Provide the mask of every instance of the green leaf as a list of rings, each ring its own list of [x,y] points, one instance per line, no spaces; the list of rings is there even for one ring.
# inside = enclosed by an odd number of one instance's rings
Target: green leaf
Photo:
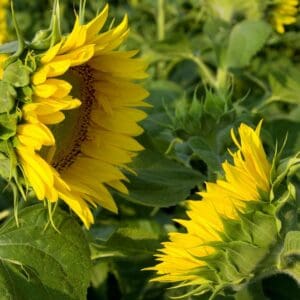
[[[227,67],[232,68],[241,68],[247,66],[250,62],[252,58],[263,46],[267,40],[271,32],[271,28],[266,22],[262,21],[255,21],[245,20],[234,27],[230,35],[227,56]]]
[[[6,69],[4,70],[3,79],[5,81],[16,87],[24,87],[30,84],[30,73],[27,67],[23,64],[21,60],[17,60],[17,61],[8,65]]]
[[[5,179],[8,179],[11,175],[11,163],[8,157],[2,153],[0,151],[0,176]]]
[[[221,164],[220,157],[215,152],[216,149],[214,149],[210,146],[208,145],[206,140],[204,138],[200,137],[191,137],[188,141],[189,146],[190,146],[193,151],[193,153],[199,157],[199,159],[203,160],[207,165],[209,169],[215,171],[215,172],[219,169]]]
[[[225,99],[223,99],[220,95],[212,93],[211,91],[207,91],[206,94],[204,104],[204,111],[208,114],[212,116],[215,120],[219,120],[221,116],[225,113]]]
[[[89,283],[91,266],[89,249],[87,242],[79,224],[68,214],[57,208],[53,217],[55,225],[59,231],[58,233],[49,222],[48,210],[42,205],[36,205],[25,208],[19,212],[19,222],[21,226],[17,227],[15,219],[11,219],[0,228],[0,291],[1,299],[41,300],[39,299],[53,300],[86,299],[86,291]]]
[[[0,113],[6,113],[10,112],[13,108],[15,103],[15,100],[17,96],[17,94],[15,90],[12,85],[6,82],[2,81],[0,81]]]
[[[136,171],[137,175],[128,174],[127,178],[131,181],[127,186],[130,195],[121,195],[130,201],[148,206],[161,207],[165,207],[178,204],[179,202],[184,200],[189,196],[192,189],[203,182],[203,178],[200,173],[182,165],[174,161],[168,159],[163,155],[157,152],[146,150],[137,157],[131,167]]]
[[[126,257],[129,259],[135,259],[139,256],[152,256],[155,250],[160,246],[159,242],[162,233],[159,225],[153,221],[142,219],[137,219],[120,222],[117,227],[110,225],[105,225],[101,224],[98,228],[94,226],[92,233],[95,238],[95,241],[92,246],[92,259],[108,257]],[[107,240],[102,239],[103,227],[106,227],[108,231],[112,233]]]

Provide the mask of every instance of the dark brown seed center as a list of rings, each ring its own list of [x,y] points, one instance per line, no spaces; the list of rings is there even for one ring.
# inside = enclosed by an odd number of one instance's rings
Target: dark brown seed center
[[[80,107],[76,109],[64,112],[66,117],[64,121],[52,128],[56,141],[56,151],[51,164],[59,172],[63,171],[74,163],[76,159],[81,153],[81,146],[87,138],[91,115],[92,107],[95,102],[95,98],[94,79],[92,70],[88,64],[76,67],[70,69],[63,79],[72,84],[72,90],[71,95],[76,98],[80,99],[82,103]]]

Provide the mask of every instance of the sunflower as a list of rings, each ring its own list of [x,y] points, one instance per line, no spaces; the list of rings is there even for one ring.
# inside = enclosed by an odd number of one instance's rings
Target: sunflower
[[[271,13],[271,21],[277,32],[282,33],[284,33],[285,29],[284,26],[292,24],[296,22],[296,15],[298,11],[298,6],[297,8],[299,1],[297,0],[279,0],[281,1],[277,1]]]
[[[4,0],[0,2],[0,45],[6,42],[7,42],[8,38],[7,29],[7,22],[6,17],[7,19],[6,10],[6,9],[8,5],[8,0]],[[2,77],[2,72],[3,74],[2,66],[7,57],[6,55],[2,54],[0,54],[0,80]]]
[[[60,42],[51,47],[39,57],[38,66],[31,78],[33,95],[31,103],[26,103],[22,108],[23,122],[17,126],[17,153],[20,164],[28,184],[32,187],[39,200],[46,200],[52,203],[61,198],[80,218],[87,228],[94,222],[90,207],[99,205],[113,212],[117,212],[117,207],[109,190],[110,187],[124,193],[128,192],[123,182],[126,178],[123,172],[136,154],[144,148],[133,138],[144,131],[137,123],[147,116],[139,107],[148,106],[143,101],[148,95],[146,90],[132,80],[147,78],[145,71],[146,64],[142,59],[134,57],[138,51],[116,51],[129,34],[126,15],[119,25],[104,32],[99,33],[106,21],[108,14],[108,4],[96,17],[87,24],[81,24],[77,15],[73,29],[70,34],[62,38]]]
[[[229,230],[229,224],[234,227],[235,240],[240,231],[245,232],[246,225],[237,230],[241,223],[241,219],[245,219],[247,214],[251,211],[250,207],[260,203],[265,199],[270,191],[270,176],[271,166],[267,158],[260,139],[261,121],[255,130],[244,124],[239,127],[240,143],[232,130],[232,139],[238,148],[237,152],[230,152],[233,159],[233,165],[226,160],[222,166],[225,174],[225,178],[214,183],[206,182],[206,191],[198,193],[202,197],[201,201],[192,200],[188,201],[188,213],[189,220],[174,220],[186,228],[186,233],[174,232],[169,235],[170,241],[163,243],[163,247],[157,255],[158,265],[147,269],[157,271],[157,277],[152,281],[171,282],[183,282],[183,285],[193,285],[200,286],[198,290],[208,290],[222,278],[221,287],[227,281],[220,275],[220,270],[226,269],[227,274],[232,273],[229,280],[233,281],[237,271],[233,272],[234,268],[239,271],[243,268],[238,265],[238,259],[233,260],[234,267],[230,268],[230,261],[226,266],[226,259],[230,260],[229,248],[237,244]],[[238,250],[242,252],[243,246],[251,246],[248,240]],[[259,250],[256,246],[254,255],[259,256]],[[220,264],[214,269],[213,263]],[[246,271],[251,273],[250,265]],[[226,253],[223,257],[220,249]],[[248,257],[251,250],[247,249]],[[236,278],[236,282],[242,281]],[[255,222],[251,219],[251,224]]]
[[[0,5],[0,44],[2,44],[7,41],[8,36],[7,31],[7,22],[6,17],[7,17],[6,13],[6,9],[8,5],[9,1],[7,0],[1,0]]]

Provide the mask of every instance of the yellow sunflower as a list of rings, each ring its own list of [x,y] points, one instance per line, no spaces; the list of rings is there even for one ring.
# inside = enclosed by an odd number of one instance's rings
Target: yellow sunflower
[[[8,36],[7,31],[7,22],[6,17],[7,19],[6,11],[9,1],[7,0],[1,0],[0,3],[0,44],[2,44],[7,41]]]
[[[271,166],[266,156],[260,137],[261,122],[255,130],[244,124],[239,127],[240,143],[232,130],[232,138],[238,149],[235,153],[230,152],[233,159],[233,164],[225,161],[222,166],[225,174],[225,178],[214,183],[206,183],[206,191],[198,193],[202,197],[202,201],[188,201],[188,212],[189,220],[175,220],[186,228],[187,233],[170,233],[169,237],[170,241],[164,243],[162,248],[157,256],[159,262],[156,266],[148,269],[157,271],[158,277],[153,279],[154,281],[171,282],[184,282],[184,285],[213,285],[212,263],[208,258],[217,255],[218,249],[217,245],[221,245],[225,250],[228,256],[226,245],[222,244],[228,237],[225,229],[225,225],[227,221],[239,223],[241,219],[241,214],[245,214],[248,203],[257,203],[263,200],[270,190],[270,174]],[[221,264],[226,265],[226,260],[220,256],[214,259]],[[233,264],[239,269],[237,260]],[[255,255],[259,255],[259,250],[256,249]],[[219,272],[222,267],[218,268]]]
[[[145,113],[137,107],[148,106],[143,101],[148,95],[147,91],[132,80],[147,78],[145,71],[146,63],[142,59],[134,57],[138,51],[116,51],[128,35],[127,17],[117,26],[99,34],[106,21],[108,14],[108,4],[104,9],[92,20],[86,24],[81,24],[77,15],[72,32],[40,56],[38,67],[32,76],[32,87],[33,93],[32,102],[23,106],[23,124],[18,125],[17,132],[18,143],[17,154],[24,174],[29,184],[33,189],[38,199],[54,202],[61,198],[80,218],[87,228],[95,221],[89,207],[99,205],[113,212],[117,212],[117,207],[108,188],[112,188],[127,194],[127,190],[123,182],[126,178],[122,171],[142,147],[133,137],[141,134],[143,130],[137,123],[146,117]]]
[[[285,29],[284,26],[292,24],[296,22],[296,15],[298,11],[298,7],[299,1],[297,0],[279,0],[276,4],[274,8],[271,13],[271,21],[277,32],[282,33],[284,33]]]
[[[8,38],[7,29],[7,19],[6,11],[9,1],[7,0],[1,0],[0,5],[0,45],[6,42],[7,42]],[[7,57],[6,55],[2,54],[0,54],[0,79],[2,79],[3,71],[2,66]]]

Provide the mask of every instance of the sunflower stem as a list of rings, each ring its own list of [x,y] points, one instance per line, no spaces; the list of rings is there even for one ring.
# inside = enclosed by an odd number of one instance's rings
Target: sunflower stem
[[[157,0],[157,21],[156,19],[157,25],[157,40],[159,41],[163,41],[165,38],[165,10],[164,12],[165,5],[164,0]],[[163,73],[165,68],[165,63],[163,62],[158,62],[157,69],[158,78],[159,77],[163,77]]]
[[[203,61],[199,56],[191,55],[190,55],[186,57],[196,63],[197,66],[200,74],[206,82],[216,89],[217,89],[217,81],[215,77],[211,71],[206,65]]]
[[[13,23],[16,32],[18,44],[18,48],[16,52],[5,62],[3,67],[4,69],[10,64],[17,60],[23,52],[25,47],[25,42],[20,30],[18,23],[16,19],[16,15],[15,14],[13,1],[11,1],[11,11]]]
[[[17,227],[19,227],[18,210],[18,191],[17,187],[13,184],[11,184],[13,192],[14,206],[14,216],[16,223]]]
[[[158,12],[157,21],[157,37],[158,41],[160,41],[164,40],[165,36],[165,19],[164,4],[164,0],[157,0],[157,14]]]
[[[48,212],[49,219],[45,226],[43,231],[46,231],[50,223],[51,225],[56,232],[60,234],[61,233],[58,228],[57,228],[53,219],[53,216],[57,206],[58,201],[54,204],[54,208],[52,210],[52,205],[50,201],[46,200]]]

